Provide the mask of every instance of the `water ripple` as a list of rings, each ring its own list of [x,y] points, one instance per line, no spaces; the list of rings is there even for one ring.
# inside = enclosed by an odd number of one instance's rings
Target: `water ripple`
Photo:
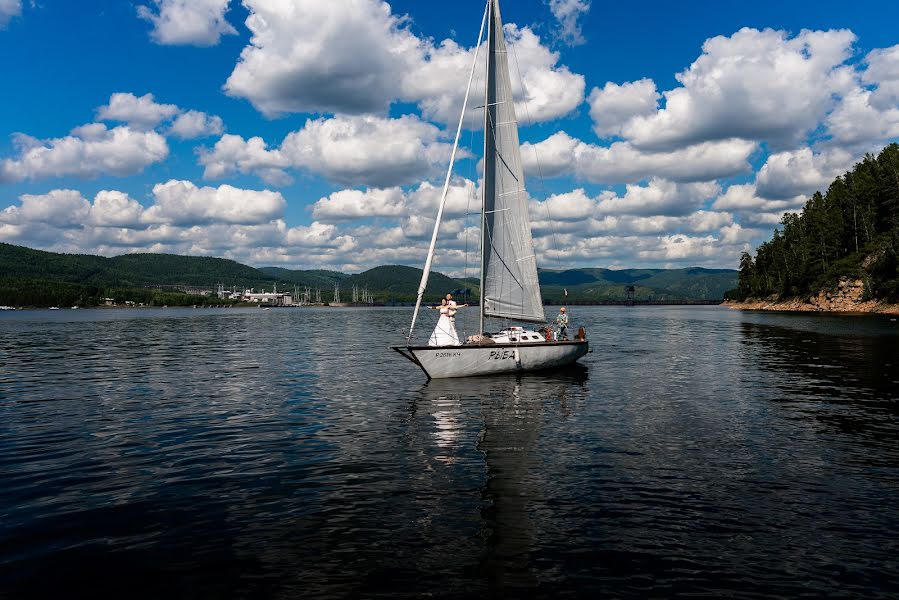
[[[885,319],[741,313],[718,308],[575,308],[574,321],[586,324],[593,344],[584,366],[542,374],[425,383],[419,370],[385,350],[408,320],[408,310],[95,310],[0,314],[0,597],[88,596],[93,597],[395,597],[724,596],[747,598],[839,595],[883,599],[899,595],[899,446],[899,380],[887,365],[896,365],[899,327]],[[472,331],[476,314],[460,315],[460,329]]]

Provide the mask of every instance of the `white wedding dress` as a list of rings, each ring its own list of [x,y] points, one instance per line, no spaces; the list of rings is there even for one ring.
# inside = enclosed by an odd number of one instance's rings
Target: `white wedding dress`
[[[454,323],[454,316],[456,311],[454,306],[443,305],[440,309],[440,316],[436,326],[428,342],[428,346],[438,346],[461,345]]]

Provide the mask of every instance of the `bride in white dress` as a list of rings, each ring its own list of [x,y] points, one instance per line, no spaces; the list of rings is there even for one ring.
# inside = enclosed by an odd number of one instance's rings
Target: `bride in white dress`
[[[431,336],[428,343],[429,346],[462,345],[455,328],[455,316],[458,309],[467,307],[467,304],[459,305],[452,299],[452,295],[448,294],[446,298],[442,300],[440,307],[431,307],[440,311],[440,317],[434,331]]]
[[[436,326],[428,342],[429,347],[430,346],[461,345],[450,312],[456,313],[444,298],[439,307],[431,307],[440,311],[440,316]]]

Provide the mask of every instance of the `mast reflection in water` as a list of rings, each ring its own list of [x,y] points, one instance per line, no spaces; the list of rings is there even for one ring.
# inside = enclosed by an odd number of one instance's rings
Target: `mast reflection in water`
[[[458,440],[458,430],[452,426],[464,416],[460,412],[455,414],[447,407],[460,408],[463,403],[471,402],[480,408],[478,422],[483,426],[477,437],[476,447],[483,457],[486,478],[480,493],[484,503],[481,511],[482,525],[479,535],[483,543],[478,571],[491,589],[524,591],[536,585],[534,557],[537,533],[533,515],[544,501],[544,490],[553,483],[543,478],[538,444],[541,426],[545,419],[560,415],[564,418],[571,414],[570,402],[584,401],[588,369],[579,365],[573,365],[552,374],[535,374],[467,379],[463,382],[448,380],[433,380],[424,387],[416,404],[416,413],[429,412],[435,419],[436,444],[443,446],[449,439]]]

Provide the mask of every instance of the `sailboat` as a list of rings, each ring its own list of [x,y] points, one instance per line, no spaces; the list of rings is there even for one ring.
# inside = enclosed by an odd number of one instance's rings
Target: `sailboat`
[[[553,368],[572,363],[588,353],[588,343],[582,328],[573,341],[549,339],[544,333],[519,326],[507,327],[494,334],[487,333],[486,322],[490,318],[545,325],[546,321],[539,285],[536,259],[530,225],[508,61],[498,0],[487,0],[478,41],[432,236],[406,344],[392,348],[422,369],[428,378],[448,378]],[[479,334],[460,345],[442,346],[414,345],[412,337],[430,272],[456,154],[485,28],[487,43],[485,99],[484,106],[484,174],[480,226],[481,231],[480,300]]]

